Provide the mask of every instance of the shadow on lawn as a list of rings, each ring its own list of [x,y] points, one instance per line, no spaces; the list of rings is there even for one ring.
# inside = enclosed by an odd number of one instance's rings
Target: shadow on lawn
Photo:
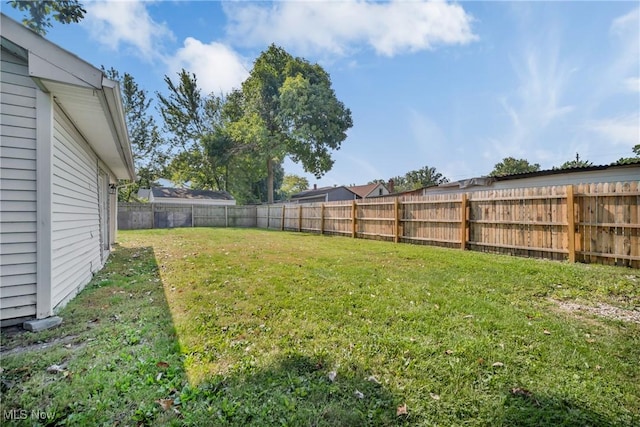
[[[17,331],[3,338],[2,379],[3,421],[18,425],[42,424],[47,425],[146,425],[154,423],[162,425],[179,422],[176,411],[163,409],[159,401],[174,399],[187,382],[179,346],[153,248],[140,246],[128,247],[116,246],[105,267],[97,273],[83,291],[58,313],[64,320],[60,327],[35,333]],[[43,419],[34,419],[33,414],[47,416]]]
[[[225,377],[218,376],[194,389],[193,401],[187,393],[183,393],[185,411],[189,409],[190,415],[184,415],[186,424],[198,425],[257,426],[287,425],[292,426],[377,426],[408,425],[410,419],[405,415],[395,415],[399,404],[392,394],[374,378],[368,376],[361,367],[352,366],[337,370],[335,378],[331,379],[332,362],[327,356],[311,356],[295,353],[289,353],[270,366],[253,372],[249,367],[246,372]]]
[[[498,424],[508,426],[562,426],[571,427],[594,426],[637,425],[633,423],[614,422],[603,415],[583,407],[566,398],[536,395],[526,390],[517,388],[511,390],[504,403],[504,418]]]

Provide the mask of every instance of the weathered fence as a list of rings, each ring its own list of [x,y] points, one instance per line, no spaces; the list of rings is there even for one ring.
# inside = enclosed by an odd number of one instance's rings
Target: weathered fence
[[[118,229],[124,230],[131,229],[141,229],[187,227],[257,227],[256,221],[257,215],[255,206],[215,206],[183,204],[137,203],[118,203]]]
[[[637,182],[477,191],[473,192],[401,198],[390,197],[314,204],[257,206],[257,226],[263,228],[311,232],[399,242],[416,243],[523,256],[626,266],[640,268],[640,193]]]
[[[637,181],[624,183],[592,184],[481,191],[423,196],[379,198],[311,204],[285,204],[254,206],[216,206],[119,203],[118,224],[120,229],[183,227],[251,227],[306,232],[408,243],[423,244],[532,257],[626,266],[640,268],[640,193]]]

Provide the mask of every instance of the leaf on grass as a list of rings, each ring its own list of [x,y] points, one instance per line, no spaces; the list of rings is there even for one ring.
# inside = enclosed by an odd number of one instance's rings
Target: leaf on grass
[[[397,411],[396,412],[397,416],[406,415],[408,415],[407,406],[405,402],[404,404],[397,407]]]
[[[551,332],[548,330],[546,329],[542,332],[546,335],[551,335]]]
[[[167,362],[161,361],[159,362],[157,362],[156,365],[158,368],[162,368],[164,369],[169,367],[169,364]]]
[[[161,372],[159,372],[156,377],[156,382],[159,382],[163,375],[163,373]]]
[[[449,355],[453,354],[453,350],[447,349],[444,353],[448,355]]]
[[[477,362],[479,365],[483,365],[485,362],[483,358],[479,358],[478,357]]]
[[[172,399],[160,399],[156,401],[162,408],[162,409],[166,411],[172,408],[173,406],[174,400]]]
[[[437,394],[433,393],[429,393],[431,398],[434,400],[440,400],[440,396]]]
[[[494,367],[502,367],[505,365],[501,362],[496,362],[491,365]]]
[[[336,378],[337,374],[337,372],[336,371],[332,371],[328,373],[328,377],[331,382],[334,382]]]
[[[520,387],[515,387],[510,390],[510,391],[512,395],[530,398],[532,397],[532,393],[528,390]]]
[[[354,393],[355,397],[357,397],[359,399],[364,399],[364,394],[358,390],[356,389]]]
[[[64,363],[63,365],[59,365],[55,364],[50,366],[45,370],[49,373],[55,374],[63,372],[65,372],[66,365],[65,367]]]
[[[367,381],[372,382],[377,384],[381,384],[380,381],[374,376],[372,375],[367,378]]]

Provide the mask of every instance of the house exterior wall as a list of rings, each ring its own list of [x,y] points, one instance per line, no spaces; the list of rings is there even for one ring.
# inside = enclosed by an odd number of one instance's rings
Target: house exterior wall
[[[564,174],[557,174],[512,180],[500,181],[494,182],[491,188],[495,189],[518,188],[525,188],[542,186],[573,185],[584,183],[615,182],[636,181],[640,179],[640,165],[633,167],[627,166],[595,171],[576,172]]]
[[[327,194],[322,194],[315,197],[311,197],[296,199],[292,199],[292,202],[300,204],[319,203],[321,203],[327,201]]]
[[[2,50],[0,69],[1,100],[0,111],[0,288],[0,320],[3,326],[18,322],[20,318],[32,316],[36,314],[37,252],[36,206],[37,202],[36,165],[37,144],[36,129],[36,94],[38,89],[33,81],[28,75],[27,61]]]
[[[389,192],[385,186],[381,184],[378,184],[370,193],[365,196],[366,197],[377,197],[389,195]]]
[[[51,231],[51,303],[54,308],[70,299],[88,283],[94,273],[103,266],[103,258],[101,239],[101,198],[109,197],[105,192],[109,184],[99,177],[101,171],[98,158],[59,107],[55,105],[54,112],[52,163]]]
[[[338,187],[329,191],[327,201],[353,200],[358,198],[356,195],[344,187]]]

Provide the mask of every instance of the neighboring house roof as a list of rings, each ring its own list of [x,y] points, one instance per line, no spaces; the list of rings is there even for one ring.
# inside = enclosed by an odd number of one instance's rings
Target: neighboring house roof
[[[579,172],[599,171],[603,170],[632,167],[640,166],[640,158],[636,161],[630,160],[623,164],[596,165],[592,166],[579,167],[560,169],[552,169],[533,172],[506,175],[494,177],[495,181],[502,181],[535,177],[542,176],[546,176]]]
[[[479,189],[490,187],[500,184],[504,186],[510,181],[514,181],[514,185],[519,185],[521,180],[535,178],[540,178],[548,182],[548,185],[558,185],[553,182],[556,182],[561,185],[568,183],[576,183],[583,179],[588,181],[597,180],[594,176],[590,176],[589,173],[610,172],[620,172],[611,175],[622,175],[626,168],[626,176],[629,176],[629,169],[631,169],[631,175],[635,174],[634,169],[640,169],[640,159],[637,161],[629,161],[623,164],[600,165],[560,169],[554,169],[492,177],[484,176],[445,183],[440,185],[427,187],[407,193],[418,194],[421,192],[427,193],[431,193],[443,190],[457,190],[474,188]],[[640,180],[640,171],[637,176]],[[617,177],[613,180],[618,180],[621,178]],[[537,179],[534,182],[538,182],[541,180]]]
[[[28,60],[29,74],[44,91],[53,95],[58,103],[98,156],[119,179],[136,180],[131,149],[118,82],[106,78],[102,71],[44,38],[1,13],[0,25],[2,40],[2,47],[19,57]]]
[[[357,198],[364,198],[372,196],[378,196],[378,194],[372,194],[375,190],[381,186],[386,189],[383,184],[373,183],[375,184],[370,184],[358,186],[330,186],[306,190],[292,195],[291,200],[314,199],[323,196],[335,191],[345,190],[353,194]]]
[[[353,186],[345,187],[355,194],[362,198],[373,196],[377,196],[380,194],[371,194],[380,186],[386,189],[384,185],[380,183],[374,183],[370,184],[357,186]]]
[[[155,199],[168,198],[189,199],[193,200],[194,199],[204,200],[208,199],[215,200],[234,200],[233,196],[225,191],[197,190],[178,188],[154,187],[151,191]]]

